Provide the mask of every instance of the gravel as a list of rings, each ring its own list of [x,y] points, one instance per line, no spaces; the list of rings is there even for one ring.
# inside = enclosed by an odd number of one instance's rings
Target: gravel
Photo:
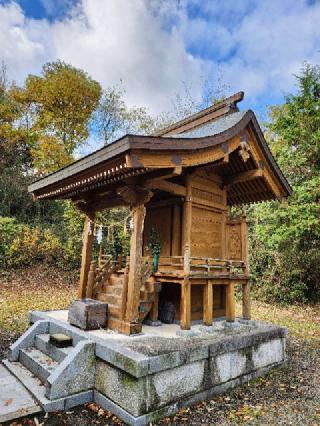
[[[180,425],[178,424],[191,425],[286,425],[313,426],[320,425],[320,345],[316,343],[312,345],[300,339],[289,338],[287,350],[288,360],[285,365],[271,372],[267,375],[225,394],[179,412],[176,416],[162,420],[159,424]],[[75,425],[79,426],[92,425],[119,425],[124,424],[110,413],[101,409],[96,404],[88,404],[63,413],[55,413],[22,419],[12,422],[11,426],[26,425],[37,425],[41,424],[45,426]],[[5,357],[9,344],[18,337],[0,330],[0,357]]]

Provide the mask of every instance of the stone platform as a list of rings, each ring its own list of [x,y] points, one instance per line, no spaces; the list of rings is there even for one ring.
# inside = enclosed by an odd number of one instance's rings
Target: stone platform
[[[216,321],[212,327],[193,325],[190,331],[181,333],[178,325],[174,324],[156,327],[143,326],[142,335],[128,336],[103,329],[85,332],[67,323],[67,310],[53,312],[31,312],[30,322],[47,324],[47,334],[62,332],[72,337],[75,345],[83,340],[94,347],[95,354],[94,362],[88,358],[89,364],[84,365],[80,363],[68,367],[77,378],[77,369],[91,369],[90,373],[94,373],[94,381],[91,388],[84,382],[85,389],[78,383],[77,394],[70,396],[63,389],[63,385],[56,385],[60,393],[57,397],[72,398],[72,405],[77,405],[77,395],[79,395],[79,405],[84,396],[92,395],[92,399],[104,408],[109,410],[127,423],[133,425],[142,425],[173,414],[183,407],[202,401],[261,375],[274,367],[282,364],[285,360],[285,349],[286,329],[260,322],[237,319],[233,324],[222,320]],[[70,407],[71,403],[64,402],[64,407]]]

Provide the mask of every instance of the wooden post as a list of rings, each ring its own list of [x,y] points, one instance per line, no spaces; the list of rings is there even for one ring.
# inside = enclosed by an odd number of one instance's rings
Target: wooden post
[[[151,321],[156,321],[158,320],[158,316],[159,298],[159,294],[158,292],[154,292],[154,299],[152,307],[150,313],[150,317]],[[152,279],[154,279],[153,277]]]
[[[203,311],[203,320],[204,324],[209,326],[212,325],[213,319],[213,294],[212,281],[207,279],[207,283],[204,287],[203,300],[203,306],[204,304]]]
[[[231,281],[227,286],[226,293],[226,320],[229,322],[233,322],[235,319],[235,297],[234,290],[235,292],[234,286],[234,282]]]
[[[90,265],[90,269],[88,275],[88,279],[86,291],[86,298],[92,298],[93,292],[94,283],[95,279],[96,263],[95,261],[92,261]]]
[[[249,266],[248,243],[248,228],[245,216],[243,218],[242,216],[241,229],[242,254],[242,259],[245,263],[246,267],[245,273],[249,278],[250,270]],[[249,280],[244,284],[242,286],[242,317],[245,319],[251,319],[251,299],[250,284]]]
[[[191,325],[191,285],[189,275],[190,277],[190,252],[191,238],[192,216],[192,194],[191,177],[187,175],[186,188],[186,197],[183,208],[184,210],[183,219],[184,217],[183,232],[183,237],[184,269],[184,273],[185,277],[181,287],[181,300],[180,304],[181,316],[181,329],[190,329]]]
[[[190,329],[191,325],[191,285],[188,277],[185,277],[183,282],[181,286],[181,328],[186,330]]]
[[[246,283],[242,285],[242,315],[243,319],[251,319],[251,302],[250,287],[250,283],[248,280]]]
[[[120,253],[119,255],[118,253],[117,262],[117,270],[121,270],[122,268],[122,253]]]
[[[129,267],[129,262],[127,258],[126,263],[124,275],[122,292],[121,307],[121,312],[120,316],[121,320],[124,320],[125,319],[126,311],[127,297],[128,287]]]
[[[128,281],[127,303],[126,310],[126,321],[131,322],[137,322],[139,315],[140,294],[141,286],[141,277],[143,233],[145,214],[145,207],[143,203],[134,207],[133,208],[133,231],[131,236],[130,249],[130,261]]]
[[[94,213],[89,215],[87,214],[84,222],[83,239],[82,255],[80,275],[80,280],[78,292],[78,297],[81,299],[86,297],[86,289],[90,264],[92,258],[92,254],[93,238],[94,238],[93,231],[93,225],[92,221],[94,220]]]

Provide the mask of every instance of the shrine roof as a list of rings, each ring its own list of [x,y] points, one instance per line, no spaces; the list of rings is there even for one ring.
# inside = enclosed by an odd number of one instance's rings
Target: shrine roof
[[[227,152],[240,151],[239,141],[248,137],[248,128],[254,134],[267,165],[275,175],[281,196],[285,197],[291,194],[291,188],[275,161],[265,140],[255,115],[251,110],[239,111],[236,105],[243,97],[243,91],[229,98],[172,125],[150,136],[138,135],[126,135],[114,142],[59,170],[36,181],[29,186],[28,190],[33,193],[35,197],[40,199],[71,198],[85,192],[104,188],[111,184],[119,183],[130,177],[150,173],[165,167],[181,166],[185,168],[203,164],[207,164],[218,159],[223,159]],[[233,161],[221,172],[233,174],[238,171],[249,171],[258,166],[253,163],[251,158],[245,165],[236,166],[235,170],[233,164],[236,158],[233,153]],[[211,149],[219,150],[219,157],[213,160],[203,155],[199,161],[199,153],[205,153]],[[277,198],[269,191],[265,199]],[[237,147],[231,148],[231,141],[237,139]],[[195,155],[195,161],[190,161],[190,155]],[[249,201],[259,198],[255,194]]]
[[[250,111],[240,111],[232,113],[218,118],[212,121],[205,123],[200,126],[190,130],[180,133],[176,135],[172,135],[169,137],[176,138],[199,138],[217,135],[229,130],[241,121],[241,119]]]

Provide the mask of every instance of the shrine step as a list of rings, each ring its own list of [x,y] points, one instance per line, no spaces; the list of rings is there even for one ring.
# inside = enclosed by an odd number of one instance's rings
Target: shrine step
[[[115,284],[113,285],[107,286],[105,291],[107,295],[108,294],[114,295],[118,296],[121,296],[122,294],[123,286],[119,284]]]
[[[49,356],[34,347],[29,348],[21,349],[19,355],[19,361],[30,371],[43,382],[50,376],[57,367],[60,364]]]
[[[108,328],[118,331],[118,332],[123,333],[129,335],[141,333],[142,328],[142,324],[140,323],[129,323],[125,321],[118,319],[119,318],[110,317],[108,320]]]
[[[121,274],[114,273],[110,275],[109,282],[110,286],[117,285],[123,285],[123,275]]]
[[[5,366],[23,385],[32,395],[35,401],[39,403],[45,412],[53,412],[72,408],[72,407],[92,401],[92,396],[93,392],[91,390],[82,392],[75,395],[70,395],[60,399],[51,400],[46,397],[46,387],[35,375],[19,362],[11,362],[7,360],[2,361]]]
[[[103,295],[102,293],[98,300],[102,301],[101,297],[103,297],[103,301],[107,303],[108,305],[108,312],[109,310],[109,305],[121,306],[121,300],[122,300],[121,296],[119,296],[112,294],[108,293],[104,293]]]
[[[73,346],[66,347],[64,348],[60,348],[54,345],[50,342],[50,335],[48,334],[40,334],[35,336],[35,348],[39,350],[59,363],[63,361],[66,356],[73,350]]]

